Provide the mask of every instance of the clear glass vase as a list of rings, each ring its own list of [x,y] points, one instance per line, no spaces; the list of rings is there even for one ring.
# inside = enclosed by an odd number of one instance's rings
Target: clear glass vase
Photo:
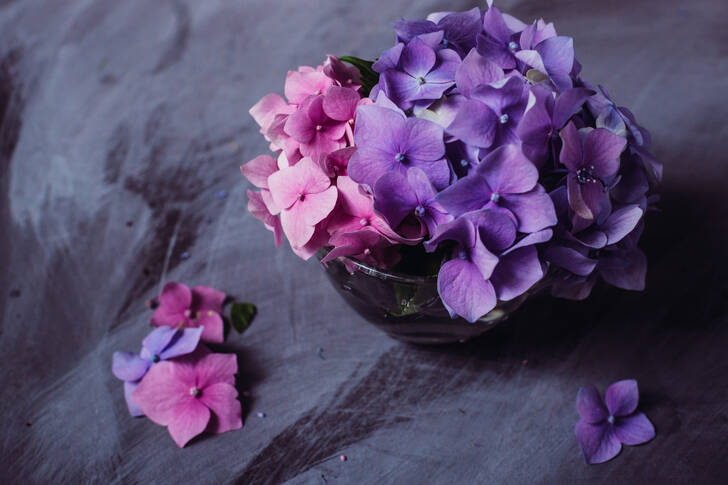
[[[538,283],[530,290],[514,300],[499,303],[495,308],[472,324],[461,318],[451,318],[438,295],[436,276],[413,276],[384,271],[368,266],[351,258],[340,258],[320,264],[334,287],[350,306],[366,319],[394,338],[415,344],[443,344],[463,341],[480,335],[504,321],[531,295],[545,286]],[[320,261],[328,251],[322,250],[317,256]]]

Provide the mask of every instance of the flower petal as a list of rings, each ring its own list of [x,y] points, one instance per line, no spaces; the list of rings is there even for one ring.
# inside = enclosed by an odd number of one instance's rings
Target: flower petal
[[[192,297],[190,289],[185,285],[174,282],[167,282],[164,286],[159,298],[159,306],[155,311],[151,319],[151,323],[156,326],[168,325],[173,326],[177,325],[184,311],[190,307]]]
[[[358,104],[361,98],[357,92],[353,89],[336,86],[330,86],[326,92],[323,101],[323,109],[327,116],[335,120],[342,121],[347,121],[353,118]]]
[[[176,336],[177,332],[176,328],[164,326],[154,330],[147,335],[142,342],[142,347],[150,356],[154,354],[161,354],[174,338]],[[146,357],[143,354],[142,357]]]
[[[181,448],[193,438],[200,434],[206,429],[210,419],[210,410],[199,399],[193,398],[189,398],[177,404],[168,424],[168,430],[175,443]]]
[[[200,400],[211,410],[213,414],[210,419],[207,431],[217,434],[236,429],[242,428],[242,420],[241,403],[237,400],[238,393],[234,386],[223,382],[219,382],[205,387],[200,396]]]
[[[523,153],[517,145],[506,145],[497,148],[486,156],[476,168],[476,172],[485,178],[492,190],[502,195],[509,194],[521,194],[532,190],[538,182],[538,169]]]
[[[491,283],[485,280],[476,265],[468,261],[460,259],[454,259],[447,262],[441,267],[438,277],[438,291],[443,302],[450,312],[461,316],[470,322],[474,322],[494,308],[496,304],[496,298],[494,289]]]
[[[605,395],[605,401],[610,414],[614,416],[625,416],[634,412],[637,408],[639,397],[638,385],[636,380],[632,379],[628,380],[621,380],[610,385],[607,389]]]
[[[537,185],[534,189],[527,193],[515,195],[507,195],[501,199],[501,205],[512,212],[518,220],[518,228],[519,232],[528,233],[536,232],[555,225],[558,221],[552,200],[541,185]]]
[[[174,416],[176,405],[183,399],[190,397],[189,392],[190,388],[195,385],[193,364],[188,362],[170,361],[164,361],[152,366],[136,388],[131,394],[132,399],[149,419],[160,425],[167,425]]]
[[[163,350],[159,355],[162,360],[165,360],[192,353],[197,347],[201,338],[203,328],[186,328],[180,332],[175,332],[174,338],[172,340]]]
[[[577,411],[582,419],[586,422],[592,424],[599,423],[607,419],[609,412],[605,405],[599,392],[596,387],[592,385],[588,385],[579,389],[577,396],[576,405]]]
[[[503,70],[495,63],[486,59],[479,54],[474,48],[468,54],[458,68],[456,73],[455,80],[458,88],[463,95],[469,97],[472,90],[477,86],[489,84],[493,82],[501,80],[504,76]]]
[[[498,263],[490,279],[496,291],[498,299],[502,301],[509,301],[523,294],[542,278],[544,274],[541,263],[538,257],[538,252],[534,246],[527,246],[499,257]]]
[[[405,175],[398,172],[392,172],[382,175],[376,182],[374,188],[375,201],[374,206],[379,213],[385,217],[389,225],[396,228],[402,221],[406,217],[413,211],[418,204],[418,200]],[[408,170],[418,170],[424,174],[421,170],[414,168]]]
[[[234,376],[238,371],[237,356],[234,354],[215,354],[211,353],[206,355],[199,360],[196,365],[197,379],[197,388],[204,389],[217,383],[226,383],[234,386],[235,382]]]
[[[604,128],[598,128],[589,132],[584,143],[584,156],[586,161],[594,167],[592,173],[597,176],[603,178],[608,178],[614,175],[617,171],[619,167],[619,158],[627,143],[626,138],[617,135]]]
[[[131,416],[135,417],[144,416],[144,413],[141,409],[132,398],[132,394],[138,385],[138,382],[133,382],[126,381],[124,384],[124,392],[125,400],[128,409]]]
[[[482,148],[489,148],[493,143],[496,131],[497,116],[490,108],[480,101],[473,100],[469,100],[463,103],[453,120],[447,128],[448,134],[452,135],[466,143],[472,145]]]
[[[259,155],[259,156],[246,163],[240,167],[241,173],[255,186],[259,188],[268,188],[268,178],[270,175],[278,170],[277,161],[269,155]]]
[[[117,352],[119,351],[113,353],[112,364],[112,373],[119,379],[126,381],[136,381],[142,378],[145,374],[150,366],[150,362],[143,359],[137,354],[129,352]]]
[[[445,189],[437,195],[435,199],[450,213],[456,217],[467,212],[478,210],[484,207],[490,200],[492,191],[484,178],[476,173],[464,177]]]
[[[202,341],[213,343],[222,343],[224,340],[224,324],[221,315],[211,310],[205,310],[197,320],[197,325],[200,327],[204,327],[200,337]]]
[[[435,64],[436,60],[436,54],[432,48],[419,38],[415,38],[404,47],[399,60],[400,64],[406,73],[415,78],[424,77],[430,71]]]
[[[192,293],[192,299],[191,308],[198,311],[207,310],[211,310],[221,314],[222,310],[222,306],[227,294],[215,288],[204,286],[196,286],[191,289]]]
[[[644,290],[646,277],[647,263],[646,257],[642,251],[636,247],[627,251],[615,251],[614,253],[605,255],[600,259],[599,268],[599,273],[606,282],[616,287],[628,290],[639,291]]]
[[[614,432],[617,438],[625,445],[638,445],[649,441],[655,437],[655,430],[653,425],[644,413],[640,412],[627,416],[619,417],[616,419]]]
[[[575,427],[575,435],[587,463],[592,464],[603,463],[615,457],[621,450],[622,445],[615,435],[612,427],[606,423],[598,425],[587,423],[586,421],[580,420]]]

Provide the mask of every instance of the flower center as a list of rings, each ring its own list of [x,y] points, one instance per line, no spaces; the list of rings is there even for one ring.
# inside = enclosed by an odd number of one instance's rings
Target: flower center
[[[323,127],[322,125],[316,125],[316,131],[322,131]]]
[[[151,362],[156,363],[160,361],[160,359],[159,355],[155,354],[153,354],[150,358]]]
[[[369,224],[369,220],[366,218],[361,218],[359,222],[361,226],[368,226]]]
[[[447,39],[443,38],[442,42],[441,40],[442,45],[446,48],[448,47],[449,43]]]
[[[418,205],[414,210],[414,214],[418,217],[423,217],[425,214],[425,209],[422,205]]]
[[[185,317],[189,318],[191,315],[191,311],[188,309],[186,309],[183,313]]]
[[[499,122],[502,124],[506,124],[509,120],[509,116],[508,114],[504,114],[499,117]]]
[[[369,254],[370,256],[371,252],[370,248],[366,248],[363,252],[363,254],[368,256]]]
[[[494,193],[491,194],[490,199],[493,203],[498,203],[500,199],[500,194],[494,192]]]
[[[460,162],[461,167],[465,168],[469,166],[470,164],[467,160],[463,159]]]
[[[463,260],[467,260],[468,259],[467,252],[464,250],[460,250],[458,254],[458,258]]]
[[[396,154],[394,158],[396,162],[404,162],[406,158],[405,154],[400,152]]]
[[[576,175],[578,183],[585,184],[591,182],[596,182],[597,180],[592,174],[589,169],[581,168],[576,171]]]
[[[614,424],[615,420],[615,417],[612,415],[611,415],[607,418],[607,422],[610,424]]]
[[[198,397],[200,394],[200,388],[199,390],[196,386],[192,386],[189,390],[189,394],[194,397]]]
[[[418,85],[422,85],[425,84],[426,81],[424,77],[420,76],[421,77],[416,78]]]
[[[519,46],[515,41],[511,41],[510,43],[509,41],[508,47],[510,50],[516,52],[514,51],[518,50]]]
[[[297,194],[297,198],[299,201],[303,201],[305,198],[305,194],[301,193],[299,193]]]

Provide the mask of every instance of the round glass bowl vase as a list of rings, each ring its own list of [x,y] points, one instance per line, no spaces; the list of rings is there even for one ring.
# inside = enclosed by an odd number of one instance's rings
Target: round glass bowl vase
[[[534,292],[535,288],[515,299],[507,302],[499,302],[495,308],[472,324],[461,318],[451,318],[437,292],[437,276],[414,276],[389,272],[373,268],[353,259],[343,257],[321,264],[329,280],[345,301],[362,316],[395,339],[417,344],[443,344],[463,341],[480,335],[504,321]],[[328,251],[322,250],[317,255],[320,261]]]

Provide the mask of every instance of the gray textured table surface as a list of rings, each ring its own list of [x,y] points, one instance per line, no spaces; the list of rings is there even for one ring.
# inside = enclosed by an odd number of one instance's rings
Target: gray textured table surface
[[[535,300],[504,325],[470,344],[440,348],[418,348],[392,341],[348,309],[314,262],[303,263],[287,250],[275,250],[270,234],[246,210],[245,187],[237,166],[267,148],[246,110],[267,91],[280,91],[287,68],[317,63],[328,53],[373,57],[393,41],[389,23],[401,15],[416,19],[433,10],[471,8],[471,1],[210,0],[182,2],[164,1],[0,1],[0,358],[0,483],[288,483],[292,484],[609,483],[728,483],[728,204],[725,197],[728,174],[728,4],[722,0],[502,1],[497,5],[527,21],[539,15],[556,22],[558,31],[572,35],[587,79],[601,82],[653,132],[656,155],[665,163],[663,213],[651,216],[643,243],[650,260],[647,292],[602,291],[585,303]],[[242,388],[247,390],[244,429],[197,441],[179,451],[163,427],[127,416],[120,383],[109,372],[112,351],[136,348],[148,330],[145,303],[167,279],[218,287],[259,306],[260,314],[247,334],[230,337],[225,347],[240,354]],[[585,466],[573,436],[575,394],[581,385],[594,382],[600,387],[629,376],[639,379],[644,409],[656,425],[658,438],[646,446],[626,448],[616,460],[600,466]],[[230,191],[225,200],[214,197],[218,190]]]

